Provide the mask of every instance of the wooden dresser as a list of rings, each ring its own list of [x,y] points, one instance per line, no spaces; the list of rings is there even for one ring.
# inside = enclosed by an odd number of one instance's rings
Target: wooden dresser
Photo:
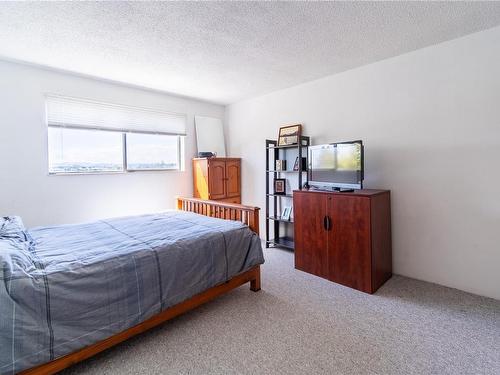
[[[213,157],[211,158],[193,158],[193,191],[194,197],[204,199],[215,200],[241,204],[241,158],[223,158]]]
[[[293,193],[295,217],[294,235],[295,239],[295,268],[368,293],[373,293],[392,276],[391,224],[390,192],[386,190],[359,190],[349,193],[342,193],[300,190]]]

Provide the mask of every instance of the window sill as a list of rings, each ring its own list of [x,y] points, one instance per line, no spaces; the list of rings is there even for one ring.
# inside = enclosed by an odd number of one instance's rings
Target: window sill
[[[85,175],[119,175],[131,173],[144,172],[184,172],[180,169],[133,169],[135,170],[117,171],[113,171],[91,172],[63,172],[49,173],[46,175],[51,176],[62,176]]]

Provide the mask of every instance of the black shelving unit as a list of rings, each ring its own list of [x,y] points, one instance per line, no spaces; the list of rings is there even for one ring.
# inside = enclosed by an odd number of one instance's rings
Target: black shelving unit
[[[283,146],[278,146],[276,140],[266,140],[266,248],[273,247],[277,247],[294,250],[293,227],[294,222],[293,218],[286,220],[281,217],[281,210],[283,206],[293,207],[293,190],[302,188],[303,182],[307,181],[307,169],[303,167],[302,158],[306,158],[306,166],[307,164],[307,149],[310,144],[310,137],[301,135],[299,144]],[[284,178],[291,184],[284,195],[279,194],[274,194],[274,178]],[[276,170],[276,160],[287,160],[287,170],[281,171]],[[299,171],[293,171],[294,162],[297,155],[299,159]]]

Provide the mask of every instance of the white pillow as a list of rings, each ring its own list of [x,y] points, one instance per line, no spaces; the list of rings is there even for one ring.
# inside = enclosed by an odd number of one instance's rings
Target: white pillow
[[[0,217],[0,239],[13,239],[23,241],[27,240],[25,233],[25,228],[21,218],[18,216],[6,216],[4,217]]]

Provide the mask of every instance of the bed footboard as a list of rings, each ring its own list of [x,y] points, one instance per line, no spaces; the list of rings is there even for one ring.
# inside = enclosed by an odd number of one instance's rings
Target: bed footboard
[[[258,235],[259,233],[259,212],[260,208],[251,206],[247,206],[239,204],[230,203],[194,198],[189,198],[177,197],[177,209],[179,210],[188,211],[207,216],[230,220],[240,221],[247,225]]]

